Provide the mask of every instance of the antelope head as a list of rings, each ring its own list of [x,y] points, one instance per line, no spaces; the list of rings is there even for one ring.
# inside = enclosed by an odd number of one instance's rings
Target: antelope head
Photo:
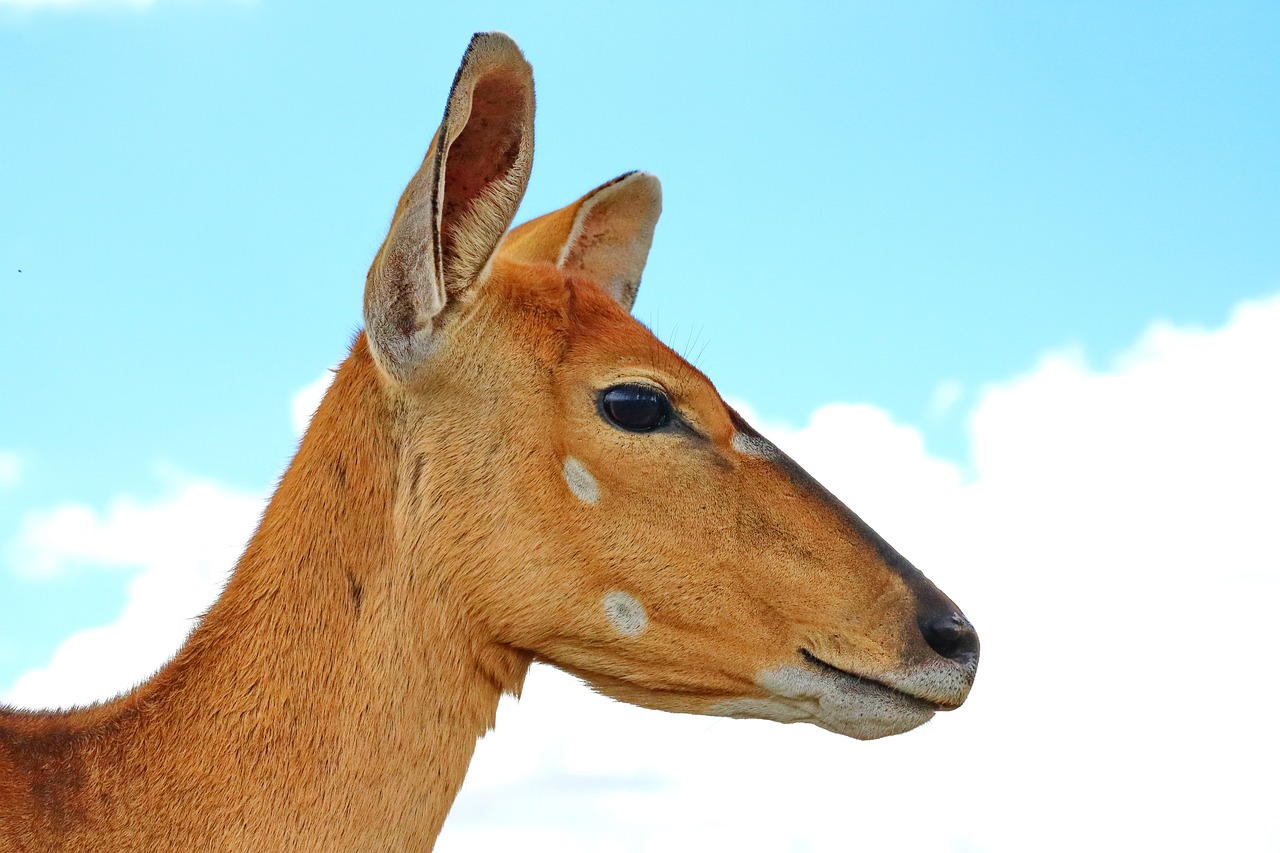
[[[533,153],[534,92],[531,71],[514,42],[499,33],[475,37],[454,82],[444,117],[422,165],[400,200],[388,235],[369,272],[365,300],[366,336],[400,437],[395,514],[397,570],[413,582],[422,619],[455,621],[480,660],[490,651],[554,663],[616,699],[661,710],[808,722],[864,740],[904,732],[965,701],[979,661],[977,633],[955,605],[859,518],[725,404],[710,381],[629,315],[662,205],[658,179],[639,171],[622,175],[569,205],[507,232],[528,183]]]

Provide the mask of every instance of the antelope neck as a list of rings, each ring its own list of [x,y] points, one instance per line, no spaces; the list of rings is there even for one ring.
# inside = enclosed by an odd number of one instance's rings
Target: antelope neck
[[[76,837],[90,830],[93,844],[148,849],[429,849],[460,786],[478,737],[491,726],[502,689],[518,690],[527,662],[516,653],[482,642],[462,619],[443,612],[425,620],[395,544],[393,519],[399,441],[362,337],[345,363],[225,591],[175,659],[147,684],[111,703],[58,715],[0,715],[0,737],[21,737],[29,755],[37,742],[52,770],[27,796],[31,829],[60,828],[70,850],[87,849]],[[161,810],[139,824],[128,805],[141,800]],[[5,744],[0,738],[0,776],[4,772]]]

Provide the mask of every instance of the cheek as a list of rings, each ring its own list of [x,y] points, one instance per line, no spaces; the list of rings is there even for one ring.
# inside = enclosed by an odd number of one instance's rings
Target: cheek
[[[635,637],[644,632],[648,626],[648,617],[644,607],[638,599],[628,593],[620,591],[613,591],[606,594],[602,600],[601,606],[610,625],[620,634],[627,637]]]
[[[599,487],[595,479],[583,463],[574,457],[567,457],[563,466],[564,479],[570,490],[578,499],[587,504],[594,504],[598,502],[600,496]]]

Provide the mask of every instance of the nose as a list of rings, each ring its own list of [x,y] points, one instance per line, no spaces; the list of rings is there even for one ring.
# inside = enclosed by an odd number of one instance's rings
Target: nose
[[[979,651],[979,642],[976,630],[964,615],[948,608],[921,615],[918,620],[918,625],[927,644],[940,656],[960,664],[967,664],[976,661]]]

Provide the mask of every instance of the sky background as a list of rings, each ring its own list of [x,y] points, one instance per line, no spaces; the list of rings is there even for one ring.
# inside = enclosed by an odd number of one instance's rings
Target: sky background
[[[0,700],[29,705],[84,702],[120,691],[162,663],[217,591],[292,449],[326,373],[359,327],[362,281],[400,191],[420,160],[471,32],[499,28],[514,35],[534,67],[538,97],[536,166],[520,219],[559,207],[620,172],[642,167],[662,178],[665,206],[635,312],[964,606],[983,636],[983,664],[970,704],[907,736],[861,745],[809,727],[680,717],[616,706],[552,671],[536,670],[521,704],[504,706],[441,841],[441,850],[950,850],[1277,850],[1274,613],[1280,582],[1280,153],[1280,6],[1269,3],[632,4],[220,2],[0,2]]]

